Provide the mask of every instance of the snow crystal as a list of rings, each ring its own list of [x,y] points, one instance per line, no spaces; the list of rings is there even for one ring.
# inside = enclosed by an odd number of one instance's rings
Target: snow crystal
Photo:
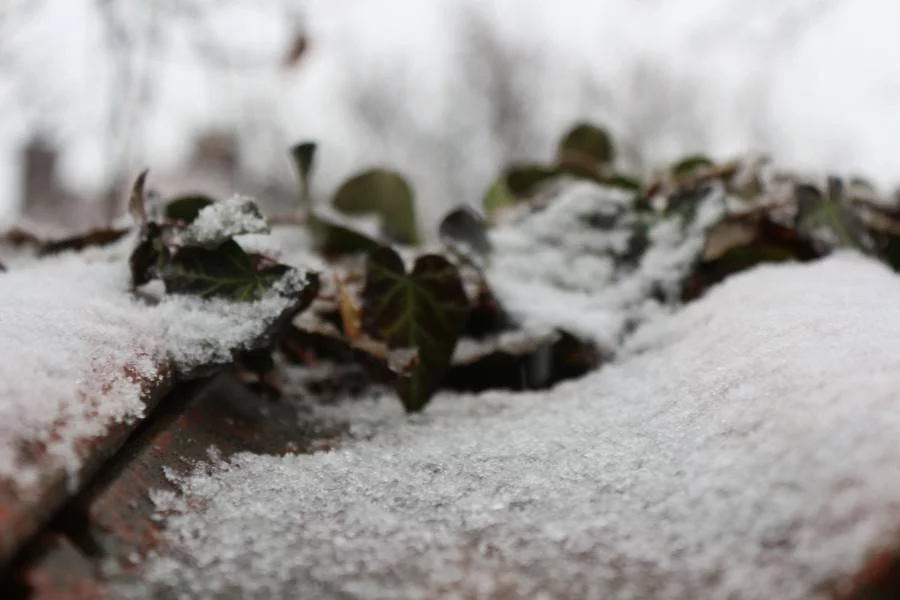
[[[545,326],[556,327],[594,339],[602,348],[615,349],[628,328],[661,310],[661,304],[651,299],[657,290],[670,297],[675,286],[685,277],[702,251],[708,227],[718,220],[724,208],[725,193],[720,185],[712,187],[707,197],[700,201],[696,217],[686,227],[678,218],[667,218],[649,228],[647,249],[633,267],[625,257],[639,218],[630,207],[633,195],[620,189],[600,186],[586,181],[566,184],[544,209],[490,231],[494,250],[487,274],[488,280],[504,306],[527,326]],[[600,218],[612,224],[604,228],[594,223]]]
[[[192,223],[184,231],[179,234],[180,243],[185,244],[214,245],[238,235],[265,233],[269,231],[268,223],[260,213],[253,199],[247,196],[235,195],[225,200],[213,203],[201,209]]]
[[[586,378],[543,393],[438,397],[425,414],[406,419],[394,397],[352,409],[382,415],[373,438],[314,455],[259,456],[247,453],[204,467],[179,482],[185,498],[166,497],[167,528],[162,549],[143,568],[144,583],[122,583],[121,594],[143,597],[171,592],[186,597],[424,598],[429,597],[678,598],[795,599],[822,596],[830,584],[840,587],[871,551],[894,540],[900,506],[900,312],[900,279],[883,266],[853,253],[843,253],[812,264],[762,267],[730,279],[679,313],[651,322],[636,333],[622,360]]]
[[[27,269],[11,271],[0,275],[0,336],[3,340],[0,362],[0,478],[13,478],[23,489],[33,485],[41,473],[39,467],[26,460],[29,446],[43,448],[49,464],[62,467],[73,473],[80,464],[74,445],[78,439],[104,434],[111,423],[133,420],[142,414],[141,381],[154,382],[159,374],[158,368],[163,361],[158,335],[145,319],[137,319],[134,303],[128,297],[124,267],[108,264],[88,264],[79,260],[62,260],[33,265]]]
[[[42,475],[57,467],[69,472],[71,484],[80,466],[79,440],[105,434],[113,423],[133,421],[143,415],[145,386],[152,386],[169,365],[181,373],[189,373],[200,366],[231,361],[232,353],[258,338],[289,307],[298,290],[307,284],[306,271],[290,272],[276,286],[284,295],[274,290],[249,304],[173,295],[163,296],[157,304],[138,302],[131,293],[129,271],[118,244],[108,248],[26,262],[0,275],[0,336],[4,341],[0,360],[0,479],[11,479],[22,493],[32,489]],[[37,451],[46,455],[38,465],[33,458]]]

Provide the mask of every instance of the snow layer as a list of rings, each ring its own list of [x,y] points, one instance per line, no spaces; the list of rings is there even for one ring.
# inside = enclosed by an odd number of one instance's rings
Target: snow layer
[[[23,493],[32,488],[41,475],[61,467],[73,476],[80,466],[79,441],[106,433],[113,423],[134,421],[144,413],[142,395],[158,382],[163,370],[173,366],[178,372],[188,372],[205,364],[229,362],[233,351],[246,346],[289,306],[288,297],[271,293],[250,304],[168,295],[155,305],[137,301],[131,293],[127,264],[116,247],[29,262],[0,275],[0,453],[0,479],[11,479]],[[305,283],[305,275],[279,282],[297,289]]]
[[[184,245],[195,245],[214,246],[237,235],[250,234],[264,234],[269,232],[269,225],[258,209],[253,198],[240,195],[233,195],[225,200],[214,203],[201,209],[194,220],[180,235],[180,243]]]
[[[163,550],[144,567],[142,584],[118,591],[139,597],[170,591],[181,597],[454,598],[676,598],[795,599],[820,597],[830,584],[841,587],[870,551],[896,540],[900,498],[900,280],[885,267],[855,254],[845,253],[812,264],[763,267],[732,278],[680,313],[648,324],[636,334],[620,362],[582,380],[564,384],[549,393],[440,396],[424,415],[405,419],[393,397],[346,409],[370,428],[369,411],[383,417],[372,438],[314,455],[259,456],[245,453],[210,465],[179,481],[184,498],[162,493],[156,499],[168,515]]]
[[[616,350],[628,329],[663,310],[671,299],[677,300],[678,288],[698,259],[706,241],[706,230],[722,216],[726,196],[722,185],[714,184],[706,198],[698,201],[697,215],[687,224],[679,217],[667,217],[648,227],[646,247],[632,259],[627,258],[639,217],[632,207],[633,193],[584,181],[563,182],[545,208],[492,230],[489,234],[494,247],[486,277],[504,306],[527,327],[559,328],[592,339],[609,352]],[[597,225],[596,221],[605,221],[612,224]]]

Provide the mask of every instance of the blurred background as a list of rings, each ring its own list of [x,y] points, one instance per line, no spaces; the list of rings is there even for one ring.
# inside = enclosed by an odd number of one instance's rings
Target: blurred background
[[[323,198],[345,178],[366,167],[387,166],[405,173],[415,187],[423,227],[430,228],[444,211],[460,202],[478,206],[484,191],[503,165],[522,160],[549,160],[561,132],[579,118],[605,125],[618,141],[621,167],[642,172],[691,152],[704,151],[719,159],[762,151],[789,169],[862,174],[889,188],[900,182],[900,36],[900,3],[875,0],[349,0],[0,0],[0,226],[25,219],[74,229],[103,225],[123,211],[126,191],[138,170],[148,166],[154,186],[165,193],[196,191],[222,195],[237,191],[255,195],[272,210],[293,206],[295,183],[286,148],[301,139],[320,142],[313,191]]]

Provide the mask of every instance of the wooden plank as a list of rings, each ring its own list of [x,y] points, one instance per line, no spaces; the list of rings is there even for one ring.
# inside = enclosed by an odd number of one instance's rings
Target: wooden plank
[[[0,479],[0,574],[11,559],[31,537],[35,535],[71,497],[74,491],[70,484],[70,477],[65,469],[50,465],[46,457],[38,448],[34,455],[35,464],[41,469],[40,479],[32,491],[26,495],[19,493],[13,481]],[[105,435],[79,440],[79,448],[83,459],[76,475],[76,482],[85,482],[95,475],[104,463],[118,451],[129,435],[139,425],[140,419],[127,423],[115,424],[109,427]],[[144,390],[142,398],[146,406],[146,414],[153,410],[164,396],[170,391],[173,383],[173,372],[169,365],[161,365],[158,371],[160,376],[155,382],[143,381],[142,386]]]

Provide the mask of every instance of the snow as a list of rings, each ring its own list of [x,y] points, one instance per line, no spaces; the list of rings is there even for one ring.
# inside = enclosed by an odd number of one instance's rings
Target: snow
[[[120,245],[46,259],[22,261],[0,276],[0,424],[0,480],[11,479],[22,494],[31,491],[42,476],[63,468],[72,486],[81,463],[80,445],[85,439],[105,434],[114,423],[133,422],[144,413],[144,396],[169,368],[188,375],[201,366],[230,362],[233,351],[246,347],[289,307],[291,299],[307,282],[306,271],[290,272],[276,285],[284,294],[271,291],[252,303],[234,303],[218,299],[205,300],[186,296],[164,296],[156,305],[137,300],[131,292],[128,267]]]
[[[250,234],[261,234],[268,233],[269,226],[266,220],[260,213],[253,198],[236,194],[222,201],[213,203],[201,209],[189,226],[179,234],[180,244],[214,246],[237,235]]]
[[[156,383],[163,361],[158,335],[144,319],[136,319],[135,305],[128,297],[120,267],[107,264],[89,265],[79,261],[65,261],[46,266],[0,273],[0,336],[3,340],[0,356],[0,479],[12,478],[24,489],[30,488],[41,475],[41,467],[27,459],[28,453],[24,445],[43,446],[49,464],[74,473],[80,465],[76,447],[77,440],[104,434],[112,423],[133,421],[143,413],[142,385]]]
[[[491,230],[489,235],[494,248],[487,271],[487,280],[505,308],[526,327],[562,329],[593,340],[606,350],[616,349],[625,333],[639,323],[663,310],[677,292],[677,287],[689,272],[703,250],[707,230],[723,215],[725,194],[722,186],[716,183],[699,203],[695,219],[687,224],[675,217],[660,220],[649,227],[647,248],[632,267],[625,258],[640,216],[632,209],[633,193],[583,181],[563,182],[559,189],[548,193],[553,198],[545,208]],[[607,220],[613,224],[605,228],[592,223],[598,220]],[[656,291],[662,291],[662,302],[652,298]]]
[[[160,549],[140,570],[141,582],[121,582],[115,591],[122,596],[243,597],[391,598],[457,597],[802,599],[824,597],[843,586],[869,553],[895,542],[900,506],[900,357],[900,279],[882,265],[854,253],[844,252],[811,264],[761,267],[730,279],[678,313],[648,322],[625,345],[617,362],[581,380],[565,383],[546,393],[439,396],[425,414],[405,418],[395,398],[346,404],[346,414],[370,434],[333,450],[310,455],[261,456],[246,453],[200,465],[188,477],[173,476],[183,495],[156,494],[166,528]]]

